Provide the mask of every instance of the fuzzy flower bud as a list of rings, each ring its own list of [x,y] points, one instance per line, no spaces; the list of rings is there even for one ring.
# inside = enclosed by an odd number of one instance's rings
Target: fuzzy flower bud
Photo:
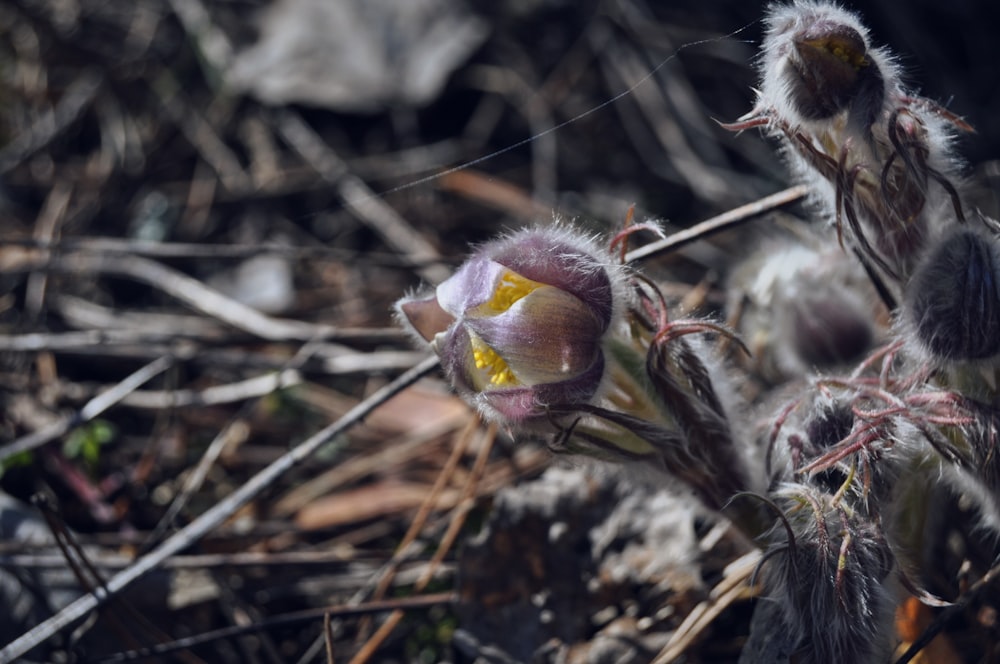
[[[545,418],[549,406],[572,406],[590,401],[599,390],[606,369],[602,342],[621,308],[623,289],[616,281],[619,277],[611,260],[587,239],[563,229],[528,229],[484,245],[450,278],[441,284],[431,296],[405,298],[396,305],[401,320],[432,346],[458,391],[493,420],[514,425]]]
[[[777,112],[799,124],[804,122],[828,120],[845,111],[859,131],[871,126],[882,106],[886,92],[886,75],[892,80],[893,76],[890,60],[883,51],[871,47],[866,29],[854,15],[834,5],[801,2],[786,6],[774,6],[768,19],[768,30],[763,51],[761,96],[772,102]]]
[[[915,274],[908,288],[908,311],[912,328],[920,342],[935,358],[952,361],[969,361],[990,358],[1000,353],[1000,251],[995,238],[984,236],[969,229],[963,229],[947,238],[933,250]]]
[[[834,497],[805,484],[788,484],[776,491],[774,504],[783,511],[784,538],[779,538],[765,554],[764,586],[766,594],[778,601],[784,613],[780,628],[786,631],[795,651],[796,662],[884,662],[893,645],[892,620],[894,585],[890,574],[895,564],[895,559],[876,519],[871,519]]]
[[[708,321],[670,319],[663,296],[652,282],[637,278],[592,241],[571,228],[528,229],[482,245],[458,271],[429,295],[403,298],[396,306],[400,321],[434,349],[457,392],[487,417],[512,429],[549,437],[550,447],[557,452],[635,464],[681,481],[709,508],[724,512],[749,533],[758,534],[765,526],[757,506],[743,502],[729,510],[730,498],[741,492],[762,488],[760,469],[738,438],[740,428],[734,427],[725,376],[706,347],[688,334],[729,332]]]
[[[866,28],[856,15],[832,3],[801,0],[790,4],[771,6],[761,56],[761,83],[756,107],[739,122],[727,126],[734,131],[761,126],[780,141],[796,175],[812,187],[814,202],[837,227],[838,235],[850,242],[868,266],[898,286],[904,285],[924,252],[947,227],[965,220],[959,193],[961,182],[959,161],[951,154],[954,131],[972,128],[941,107],[904,89],[895,59],[885,49],[874,46]]]
[[[819,248],[787,243],[767,243],[733,272],[729,281],[728,298],[730,311],[739,312],[737,330],[751,350],[752,369],[766,380],[775,383],[791,377],[803,376],[814,370],[848,365],[862,358],[877,338],[875,324],[877,295],[859,264],[834,246]]]

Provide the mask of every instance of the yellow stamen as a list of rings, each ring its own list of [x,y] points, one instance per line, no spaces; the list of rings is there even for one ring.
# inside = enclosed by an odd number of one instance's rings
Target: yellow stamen
[[[518,385],[519,382],[505,361],[496,352],[480,339],[475,336],[470,336],[474,361],[477,368],[483,370],[488,374],[490,383],[496,386]]]
[[[839,59],[857,69],[867,66],[867,61],[864,54],[839,41],[831,40],[826,45],[827,50],[833,55]]]
[[[507,270],[494,290],[493,297],[483,305],[496,312],[501,313],[506,311],[515,303],[544,284],[528,279],[514,272]]]

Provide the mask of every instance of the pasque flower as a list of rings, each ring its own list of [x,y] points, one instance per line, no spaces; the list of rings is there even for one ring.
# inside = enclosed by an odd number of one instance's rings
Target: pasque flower
[[[722,514],[764,551],[759,578],[778,611],[757,610],[754,633],[779,634],[781,655],[796,661],[885,662],[895,643],[892,616],[904,586],[919,587],[928,561],[926,543],[933,523],[959,493],[982,509],[983,526],[1000,529],[1000,223],[966,218],[961,165],[953,153],[953,134],[969,127],[946,110],[906,89],[894,57],[876,43],[856,15],[827,0],[794,0],[768,9],[757,103],[733,130],[761,127],[778,140],[797,177],[811,186],[814,202],[837,230],[839,243],[824,235],[807,247],[769,246],[731,275],[733,318],[754,353],[750,364],[767,382],[786,383],[790,395],[765,394],[753,410],[765,414],[756,446],[739,397],[756,394],[756,383],[737,390],[732,370],[701,335],[721,335],[747,349],[735,335],[712,321],[678,318],[657,283],[624,266],[594,240],[567,226],[523,230],[482,245],[452,277],[428,293],[406,297],[396,305],[400,321],[434,350],[457,393],[511,432],[546,437],[554,451],[623,462],[677,482],[708,508]],[[764,638],[746,661],[776,661],[768,636]],[[801,380],[822,367],[837,373]],[[890,335],[896,340],[872,351],[871,345]],[[626,227],[614,242],[630,237],[637,227]],[[782,402],[779,411],[764,411],[772,399]]]
[[[626,269],[593,241],[569,226],[524,230],[481,246],[458,271],[429,294],[404,298],[396,306],[401,321],[434,349],[455,389],[487,417],[513,430],[548,436],[554,451],[603,459],[637,463],[683,482],[707,507],[724,512],[731,496],[758,486],[758,473],[734,435],[726,391],[716,385],[723,377],[704,346],[686,336],[694,333],[727,331],[707,321],[669,320],[664,300],[655,285]],[[732,516],[750,531],[759,532],[756,504],[744,511],[741,505]]]
[[[513,425],[546,418],[549,406],[572,406],[590,401],[598,393],[605,373],[604,337],[622,309],[625,293],[616,264],[588,239],[565,228],[529,229],[483,245],[457,272],[429,295],[405,298],[396,305],[402,321],[433,346],[458,391],[492,419]]]

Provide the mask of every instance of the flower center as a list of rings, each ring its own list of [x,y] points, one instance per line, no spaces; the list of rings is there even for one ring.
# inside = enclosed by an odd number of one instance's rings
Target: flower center
[[[505,361],[498,354],[476,335],[470,333],[470,338],[475,365],[478,369],[486,371],[491,384],[498,386],[517,385],[519,382]]]
[[[490,300],[485,303],[486,307],[497,313],[502,313],[506,311],[518,301],[545,284],[528,279],[507,269],[497,285]]]

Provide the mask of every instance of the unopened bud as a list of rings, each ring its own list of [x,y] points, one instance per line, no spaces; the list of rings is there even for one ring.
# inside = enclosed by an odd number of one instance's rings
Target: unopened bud
[[[755,108],[738,122],[726,126],[734,131],[761,126],[784,144],[785,152],[796,175],[811,186],[815,204],[838,227],[838,236],[849,241],[870,268],[897,287],[905,284],[924,252],[945,228],[964,220],[959,162],[951,153],[954,130],[971,130],[969,126],[941,107],[904,89],[898,67],[887,50],[873,45],[866,28],[856,15],[831,2],[798,1],[787,5],[773,5],[767,19],[768,27],[762,47],[760,88]]]
[[[784,610],[784,626],[798,643],[797,661],[822,662],[884,662],[893,644],[892,619],[893,600],[889,582],[895,559],[876,519],[867,519],[860,510],[839,502],[835,497],[804,484],[782,486],[775,495],[775,504],[784,511],[785,532],[788,539],[776,541],[768,554],[764,578],[765,594],[777,600]]]
[[[871,126],[876,112],[881,108],[884,91],[881,72],[869,55],[865,37],[855,28],[842,22],[820,19],[789,35],[792,47],[787,60],[785,76],[791,101],[803,118],[811,120],[829,118],[848,108],[861,126]]]
[[[932,251],[916,273],[908,287],[910,321],[921,344],[935,357],[946,360],[961,361],[985,359],[1000,354],[1000,256],[996,239],[984,236],[970,229],[962,229],[947,238]]]
[[[735,270],[729,282],[728,305],[731,311],[740,313],[736,327],[752,352],[753,369],[764,379],[773,382],[805,375],[818,369],[846,366],[861,359],[877,338],[875,324],[877,296],[863,271],[854,259],[832,245],[819,250],[804,246],[768,243]]]
[[[871,46],[867,31],[855,15],[833,4],[817,3],[797,3],[786,6],[774,6],[768,18],[762,58],[761,100],[773,107],[783,121],[794,127],[804,122],[828,120],[845,111],[859,131],[870,127],[883,104],[886,93],[885,76],[893,78],[895,74],[891,61],[883,51]]]

